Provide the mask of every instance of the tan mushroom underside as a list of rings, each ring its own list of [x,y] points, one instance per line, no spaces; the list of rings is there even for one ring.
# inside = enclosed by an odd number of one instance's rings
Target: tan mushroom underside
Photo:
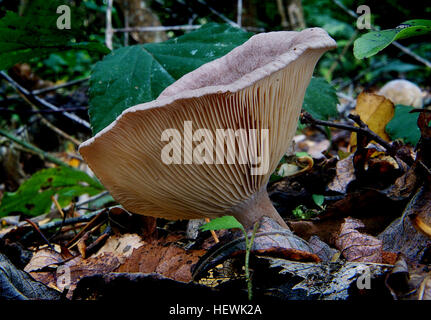
[[[238,215],[256,198],[261,198],[260,191],[264,193],[264,201],[268,201],[265,188],[271,174],[288,148],[295,133],[304,95],[317,61],[326,50],[335,46],[335,42],[324,33],[321,37],[326,37],[321,45],[314,48],[298,45],[299,54],[294,54],[287,58],[288,63],[280,68],[280,59],[277,58],[276,67],[280,70],[273,72],[274,66],[259,65],[251,72],[233,79],[233,85],[221,85],[219,81],[215,86],[185,90],[184,85],[194,79],[192,75],[179,80],[166,90],[157,100],[128,109],[111,125],[93,138],[81,145],[80,152],[90,167],[116,200],[131,212],[170,219],[212,218],[228,214]],[[209,129],[216,138],[216,129],[258,129],[258,141],[260,141],[260,129],[269,129],[269,169],[265,175],[251,175],[251,164],[164,164],[161,160],[161,152],[167,142],[161,141],[162,132],[168,128],[177,129],[182,135],[185,121],[192,121],[194,131],[201,128]],[[224,63],[222,58],[212,62],[214,67],[217,62]],[[191,81],[190,88],[198,81]],[[193,72],[199,76],[199,69]],[[258,155],[261,152],[258,142]],[[175,147],[182,149],[183,144]],[[321,33],[320,29],[314,29]]]

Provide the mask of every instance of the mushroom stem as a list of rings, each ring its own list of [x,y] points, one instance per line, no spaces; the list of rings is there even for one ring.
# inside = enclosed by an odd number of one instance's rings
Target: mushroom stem
[[[231,214],[243,225],[246,230],[253,227],[254,223],[260,220],[264,215],[272,219],[285,228],[289,228],[285,222],[274,207],[267,193],[266,188],[262,188],[262,189],[249,198],[250,199],[245,202],[238,205],[231,209]]]

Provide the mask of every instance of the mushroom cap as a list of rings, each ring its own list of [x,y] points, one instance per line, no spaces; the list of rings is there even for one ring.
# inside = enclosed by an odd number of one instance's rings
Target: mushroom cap
[[[414,83],[407,80],[401,79],[397,79],[388,82],[382,87],[378,93],[384,96],[389,99],[395,104],[400,104],[408,106],[412,106],[416,108],[422,108],[424,95],[421,89]]]
[[[288,148],[295,133],[304,95],[316,63],[324,52],[337,46],[335,42],[322,28],[311,28],[300,32],[286,31],[257,34],[224,56],[206,64],[187,74],[165,89],[156,100],[128,108],[111,124],[92,138],[81,144],[79,151],[92,170],[116,200],[131,212],[170,219],[212,218],[232,213],[233,208],[240,207],[266,186],[271,174]],[[223,163],[217,164],[215,149],[212,162],[186,164],[186,154],[191,155],[198,145],[211,146],[211,136],[215,147],[218,130],[249,130],[255,129],[257,145],[255,152],[248,153],[237,140],[226,140],[237,152],[232,164],[225,157]],[[184,136],[178,144],[176,139],[169,140],[173,151],[181,151],[181,164],[165,164],[161,158],[162,150],[169,143],[160,139],[167,128],[183,134],[186,120],[191,122],[193,133],[198,129],[207,129],[210,134],[189,146]],[[266,171],[257,174],[252,171],[258,164],[253,163],[252,155],[264,155],[264,150],[268,151]],[[241,151],[250,156],[247,161],[240,157]],[[268,129],[265,144],[260,140],[265,138],[262,129]],[[225,151],[228,155],[229,144]]]

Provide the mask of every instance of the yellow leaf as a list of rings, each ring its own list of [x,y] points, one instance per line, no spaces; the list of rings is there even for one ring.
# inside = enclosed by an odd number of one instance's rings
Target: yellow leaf
[[[75,158],[71,158],[68,162],[68,164],[72,167],[76,168],[79,167],[80,163],[80,161],[79,160]]]
[[[393,103],[384,97],[373,93],[363,92],[357,97],[356,109],[352,112],[359,115],[362,121],[374,132],[386,141],[391,141],[385,130],[385,128],[389,121],[393,118],[395,110]],[[356,133],[352,133],[350,141],[351,151],[355,150],[357,144]]]

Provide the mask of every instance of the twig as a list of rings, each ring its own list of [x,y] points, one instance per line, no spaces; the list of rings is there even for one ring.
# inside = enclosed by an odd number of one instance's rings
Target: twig
[[[95,225],[99,218],[106,214],[108,210],[106,209],[105,209],[101,211],[89,221],[87,225],[72,239],[64,246],[69,248],[73,246],[74,246],[81,237],[84,234],[91,228]]]
[[[25,100],[29,101],[30,103],[34,101],[35,102],[43,106],[56,111],[61,109],[60,108],[37,96],[20,85],[15,81],[7,74],[3,71],[0,71],[0,76],[10,83],[16,90],[24,96]],[[89,129],[90,129],[90,124],[86,121],[73,114],[66,112],[61,113],[68,118],[76,122]]]
[[[127,4],[126,7],[124,11],[124,26],[125,28],[129,28],[129,9]],[[125,32],[124,35],[124,46],[128,46],[129,44],[129,32]],[[114,32],[116,31],[114,30],[113,30]]]
[[[343,4],[338,0],[333,0],[334,3],[342,9],[348,14],[352,17],[355,18],[359,17],[358,16],[355,12],[349,9]]]
[[[211,233],[213,238],[214,238],[215,242],[215,243],[219,243],[219,239],[214,230],[210,230]],[[210,219],[209,218],[205,218],[205,222],[208,223],[210,222]]]
[[[76,207],[79,208],[84,205],[91,202],[99,199],[109,194],[108,190],[87,199],[80,202],[76,204]]]
[[[21,112],[37,113],[37,116],[40,121],[46,126],[64,138],[71,141],[72,142],[78,146],[81,142],[74,138],[55,126],[45,118],[41,115],[41,110],[38,110],[34,104],[32,102],[28,101],[32,108],[32,110],[18,110],[18,113]],[[17,111],[16,110],[12,110],[5,108],[0,108],[0,111],[6,111],[12,113],[16,113]],[[61,110],[46,110],[49,112],[61,112],[65,109]]]
[[[49,87],[36,90],[33,90],[31,93],[34,95],[38,95],[53,91],[55,91],[59,89],[75,85],[88,81],[90,78],[91,77],[88,77],[84,78],[73,80],[70,81],[65,83]]]
[[[105,39],[105,43],[107,47],[111,50],[113,49],[112,39],[113,37],[112,18],[112,14],[113,0],[108,0],[107,2],[106,15],[106,22]]]
[[[339,98],[344,99],[351,103],[355,102],[356,100],[352,97],[341,92],[338,92],[336,93]]]
[[[103,245],[109,237],[112,232],[112,230],[110,226],[108,225],[107,227],[99,237],[92,243],[88,246],[86,247],[85,252],[85,256],[87,257],[89,256]]]
[[[61,222],[63,221],[56,221],[50,222],[45,224],[40,227],[41,230],[47,230],[59,227],[63,225],[63,226],[70,225],[83,222],[87,222],[89,221],[102,212],[106,210],[106,208],[104,208],[82,216],[65,219],[64,223]]]
[[[89,108],[85,107],[73,107],[69,108],[58,108],[57,110],[47,109],[43,109],[19,110],[15,110],[7,108],[0,108],[0,112],[9,113],[33,114],[45,114],[58,113],[62,113],[72,111],[77,111],[86,110]],[[5,102],[5,100],[1,100],[0,103]]]
[[[242,27],[242,16],[243,4],[242,0],[237,0],[237,23],[240,28]]]
[[[62,223],[58,231],[52,235],[49,239],[50,240],[54,239],[56,236],[60,234],[64,225],[64,223],[66,219],[66,215],[63,211],[61,207],[55,197],[56,196],[52,196],[51,198],[55,205],[57,209],[60,213],[62,217]],[[73,202],[68,211],[70,215],[74,210],[74,204]]]
[[[82,216],[65,219],[64,221],[55,221],[46,223],[38,228],[42,231],[53,229],[70,225],[74,225],[80,223],[85,223],[89,221],[106,209],[107,208],[104,208]],[[24,241],[35,232],[32,230],[27,233],[21,237],[20,241]]]
[[[71,141],[73,143],[78,146],[82,143],[81,142],[75,138],[71,136],[54,125],[41,115],[39,114],[38,116],[42,123],[50,129],[67,140]]]
[[[24,221],[25,221],[31,225],[47,244],[51,250],[55,251],[54,247],[51,245],[49,241],[44,235],[41,231],[37,224],[29,219],[24,219]]]
[[[289,26],[289,25],[285,11],[282,0],[277,0],[277,8],[280,15],[281,21],[281,26],[284,28],[288,28]]]
[[[197,29],[201,27],[201,25],[179,25],[177,26],[154,26],[138,27],[134,27],[116,28],[111,30],[114,32],[123,32],[127,33],[132,32],[152,32],[159,31],[180,30],[193,30]]]
[[[159,26],[139,27],[117,28],[113,29],[113,32],[117,32],[118,33],[122,32],[126,33],[133,32],[152,32],[159,31],[182,30],[186,31],[190,30],[194,30],[198,29],[203,26],[201,25],[181,25],[177,26]],[[256,27],[250,26],[245,26],[241,28],[252,32],[264,32],[265,28]]]
[[[332,78],[332,74],[333,72],[341,61],[341,60],[347,52],[349,47],[350,47],[356,38],[358,34],[358,33],[357,29],[350,38],[343,48],[342,52],[340,53],[330,67],[328,71],[328,78]]]
[[[218,16],[221,19],[227,23],[235,27],[240,27],[238,24],[233,21],[229,19],[224,15],[214,9],[208,5],[205,1],[201,0],[196,0],[203,5],[208,9],[214,14]]]
[[[303,112],[300,119],[302,124],[306,124],[326,126],[340,129],[358,133],[364,135],[369,139],[375,141],[385,148],[390,155],[394,155],[396,152],[393,146],[368,128],[368,126],[361,120],[359,116],[355,115],[349,115],[348,117],[357,123],[360,126],[358,127],[350,125],[314,119],[308,112]]]
[[[0,130],[0,135],[5,137],[18,144],[28,149],[37,154],[43,159],[58,165],[63,166],[70,167],[69,165],[57,158],[38,148],[27,142],[21,140],[9,133],[1,129]]]
[[[56,207],[63,219],[65,218],[65,215],[60,205],[57,200],[54,196],[51,196],[51,200],[52,200]]]
[[[431,68],[431,62],[418,55],[412,51],[408,48],[400,44],[399,42],[395,41],[391,43],[392,44],[408,55],[409,55],[419,62],[423,63],[425,65],[429,68]]]

